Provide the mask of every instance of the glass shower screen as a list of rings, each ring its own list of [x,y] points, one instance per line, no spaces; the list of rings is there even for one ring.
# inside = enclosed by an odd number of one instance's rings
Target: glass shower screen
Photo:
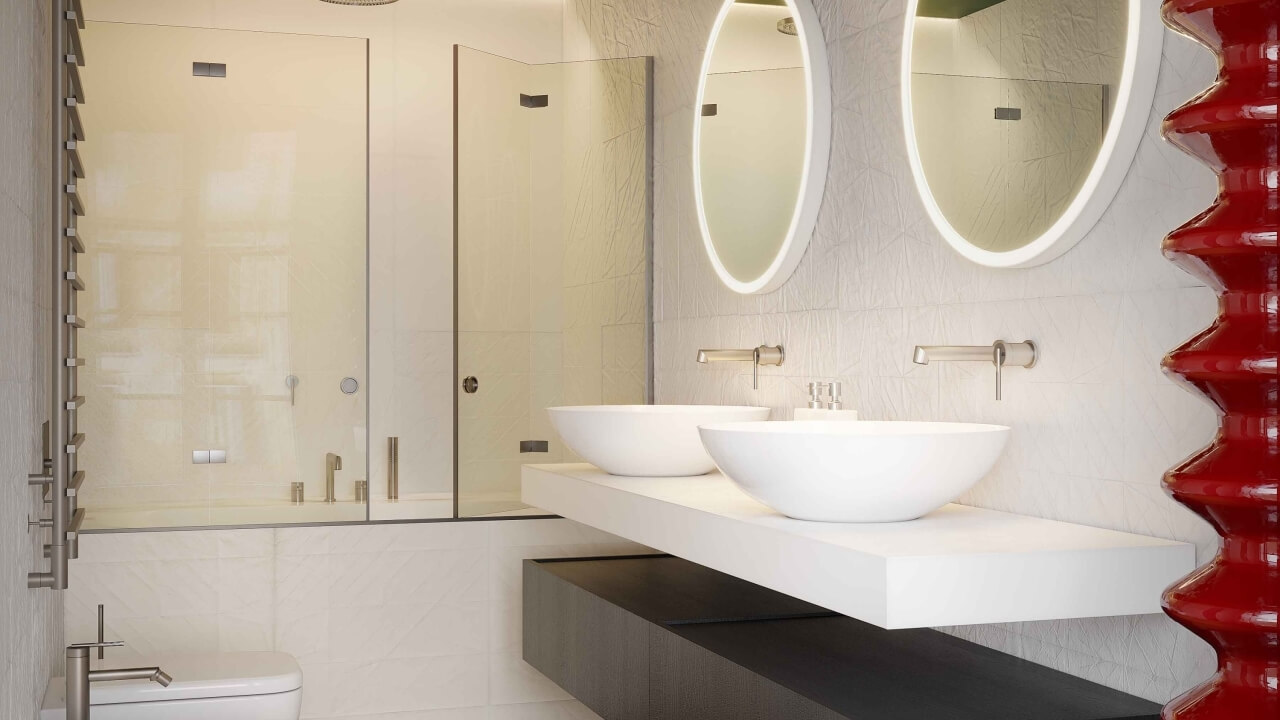
[[[82,301],[85,406],[80,425],[93,444],[83,452],[85,527],[91,529],[363,521],[368,513],[355,488],[366,476],[367,42],[362,39],[96,22],[86,36],[86,78],[97,94],[82,110],[90,136],[82,146],[83,163],[92,170],[82,192],[93,211],[83,223],[89,250],[82,262],[87,288]],[[348,394],[347,377],[361,386]]]
[[[650,287],[651,283],[651,62],[647,57],[533,66],[460,46],[455,50],[456,332],[456,500],[458,517],[540,514],[520,502],[520,465],[577,461],[555,435],[544,409],[562,405],[645,404],[651,393]]]

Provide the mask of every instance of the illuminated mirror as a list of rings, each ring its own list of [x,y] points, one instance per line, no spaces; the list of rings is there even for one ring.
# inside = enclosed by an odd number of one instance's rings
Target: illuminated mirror
[[[1087,234],[1110,204],[1133,160],[1150,114],[1163,42],[1158,3],[1141,0],[910,0],[903,65],[903,99],[909,155],[916,183],[931,218],[953,248],[972,261],[992,267],[1022,267],[1045,263],[1063,254]]]
[[[728,287],[740,293],[766,293],[779,288],[790,276],[805,253],[822,199],[830,141],[830,84],[822,36],[810,0],[727,0],[716,20],[703,63],[694,134],[694,171],[698,213],[705,246],[717,274]]]

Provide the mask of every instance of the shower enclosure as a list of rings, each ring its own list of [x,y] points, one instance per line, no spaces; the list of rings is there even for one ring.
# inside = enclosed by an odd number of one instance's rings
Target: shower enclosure
[[[530,65],[464,47],[455,48],[456,174],[456,505],[458,517],[539,512],[520,503],[520,465],[577,460],[559,442],[544,409],[557,405],[645,404],[651,393],[651,59],[639,58],[540,65]]]
[[[77,312],[87,321],[80,342],[83,357],[81,430],[94,441],[79,457],[87,478],[80,495],[87,530],[431,520],[545,514],[520,503],[520,464],[572,460],[549,425],[544,408],[557,404],[647,403],[651,395],[651,62],[647,58],[532,66],[461,47],[454,49],[454,137],[454,165],[453,284],[453,306],[404,308],[376,298],[377,326],[400,313],[454,315],[454,368],[433,342],[397,344],[391,371],[383,344],[370,344],[370,247],[381,258],[405,240],[368,221],[389,211],[387,197],[370,193],[370,140],[370,97],[388,78],[370,75],[367,39],[96,21],[85,53],[95,59],[88,82],[104,101],[84,106],[86,177],[80,192],[93,211],[82,224],[93,241],[82,262],[88,282]],[[448,227],[412,235],[422,242],[448,241]],[[429,384],[456,371],[455,395]],[[387,158],[375,156],[379,188],[389,181]],[[447,163],[429,168],[433,176],[451,174]]]

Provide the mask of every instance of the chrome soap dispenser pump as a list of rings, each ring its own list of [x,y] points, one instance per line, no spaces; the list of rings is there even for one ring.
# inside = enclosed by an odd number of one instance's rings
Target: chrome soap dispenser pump
[[[808,384],[809,396],[808,407],[795,409],[794,419],[798,421],[856,421],[858,417],[856,410],[843,410],[842,393],[842,383],[838,381],[815,381]]]

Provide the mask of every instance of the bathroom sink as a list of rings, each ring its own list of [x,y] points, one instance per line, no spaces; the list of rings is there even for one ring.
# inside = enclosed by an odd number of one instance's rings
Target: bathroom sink
[[[550,420],[566,446],[584,459],[610,474],[643,477],[680,477],[706,474],[715,468],[715,464],[702,445],[698,430],[699,425],[740,422],[744,424],[767,420],[771,411],[767,408],[719,406],[606,405],[548,408]]]
[[[977,424],[917,422],[773,422],[708,424],[700,428],[703,443],[723,473],[748,495],[789,517],[805,520],[860,523],[895,522],[918,518],[945,505],[965,492],[990,471],[1006,444],[1010,431],[1009,427]]]

